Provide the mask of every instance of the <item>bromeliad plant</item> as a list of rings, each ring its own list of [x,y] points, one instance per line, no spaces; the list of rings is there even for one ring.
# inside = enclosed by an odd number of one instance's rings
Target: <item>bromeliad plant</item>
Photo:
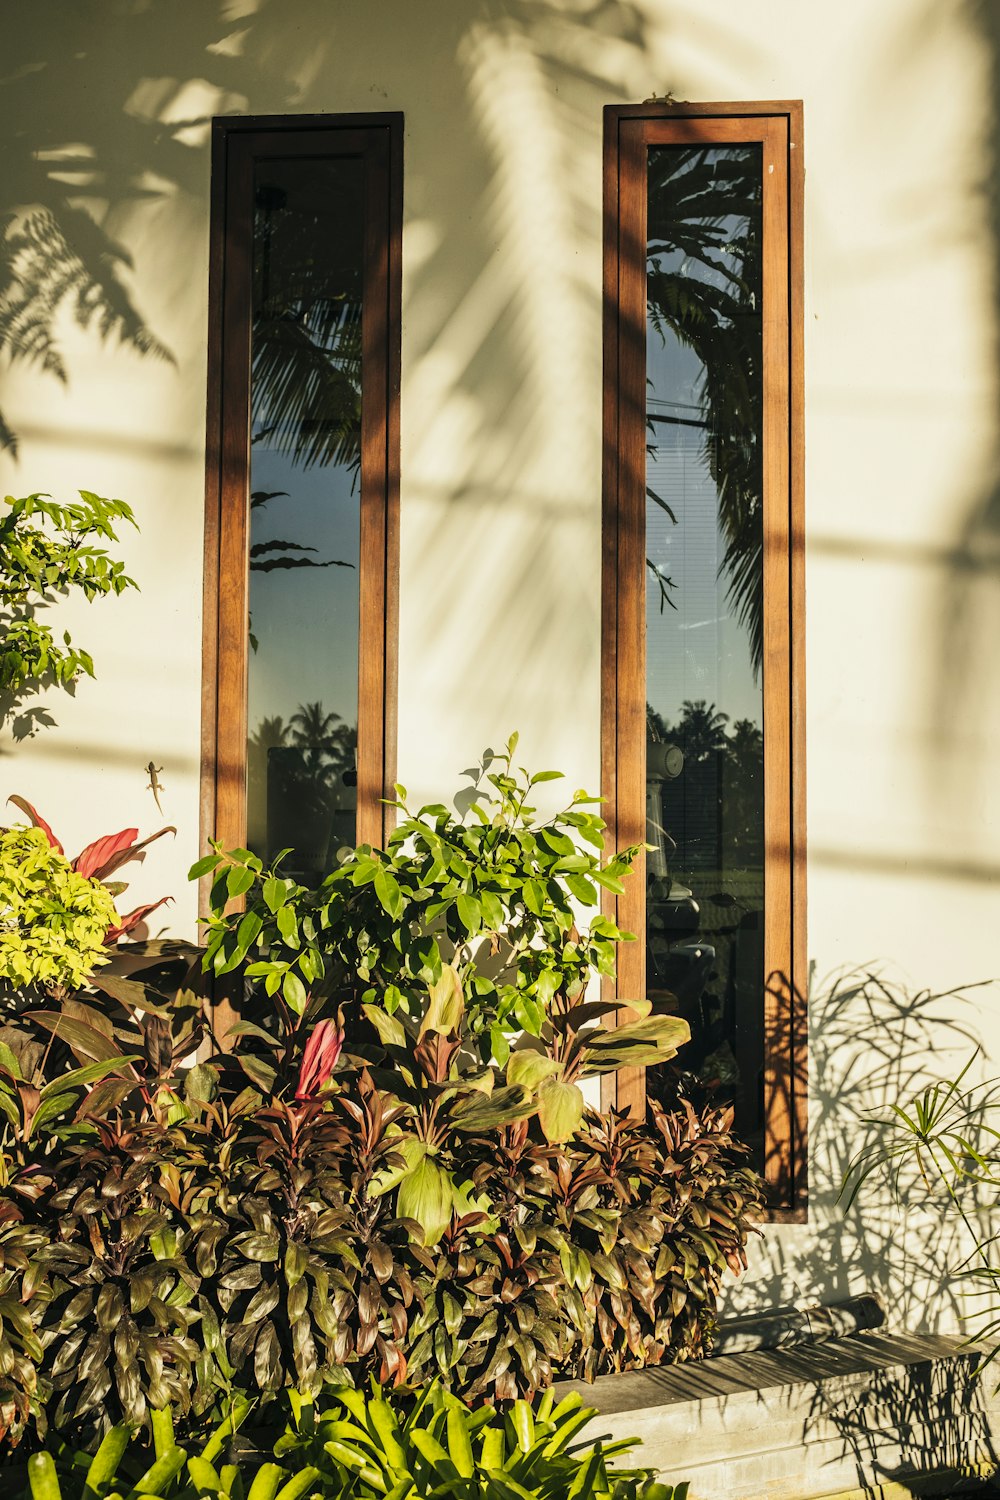
[[[35,1455],[28,1463],[28,1490],[15,1500],[197,1500],[214,1495],[226,1500],[452,1500],[686,1500],[687,1484],[671,1486],[654,1481],[648,1468],[617,1468],[611,1461],[635,1445],[631,1442],[583,1444],[578,1435],[595,1414],[572,1395],[556,1406],[549,1393],[534,1411],[520,1402],[504,1417],[487,1406],[474,1413],[433,1382],[417,1398],[400,1399],[374,1385],[370,1395],[357,1389],[332,1392],[317,1403],[301,1392],[288,1392],[291,1418],[269,1457],[255,1469],[240,1459],[233,1439],[251,1404],[242,1400],[196,1452],[176,1441],[169,1410],[152,1413],[153,1452],[127,1426],[114,1427],[93,1457],[61,1447]]]
[[[557,1404],[549,1390],[534,1407],[519,1400],[504,1414],[487,1405],[473,1412],[433,1380],[412,1400],[402,1403],[373,1384],[372,1394],[354,1389],[337,1388],[314,1402],[291,1394],[292,1421],[274,1448],[280,1461],[298,1466],[304,1459],[318,1476],[315,1493],[342,1500],[437,1500],[446,1496],[461,1500],[644,1500],[686,1500],[687,1484],[672,1486],[656,1482],[648,1468],[617,1469],[610,1461],[634,1448],[635,1440],[584,1444],[579,1437],[596,1413],[572,1393]]]

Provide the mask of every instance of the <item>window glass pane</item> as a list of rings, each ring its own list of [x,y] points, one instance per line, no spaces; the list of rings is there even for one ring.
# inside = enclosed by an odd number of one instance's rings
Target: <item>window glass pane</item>
[[[666,146],[651,149],[648,156],[646,481],[647,813],[647,982],[656,1009],[679,1010],[691,1024],[692,1041],[677,1060],[720,1099],[733,1100],[742,1137],[762,1149],[764,835],[763,831],[761,234],[762,158],[759,144],[712,147]],[[653,1097],[668,1086],[652,1069],[646,1082]]]
[[[338,845],[355,842],[359,605],[359,478],[361,419],[361,323],[363,268],[363,163],[359,157],[257,161],[254,182],[251,396],[248,723],[248,847],[266,859],[291,846],[284,871],[306,882],[316,881],[331,865]]]

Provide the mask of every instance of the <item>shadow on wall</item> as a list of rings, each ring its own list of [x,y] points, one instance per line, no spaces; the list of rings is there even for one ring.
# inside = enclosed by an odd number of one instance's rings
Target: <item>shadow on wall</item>
[[[912,993],[877,972],[839,973],[810,993],[809,1237],[803,1242],[796,1231],[771,1231],[752,1260],[750,1272],[727,1306],[726,1315],[784,1304],[791,1293],[799,1303],[826,1303],[871,1290],[887,1308],[888,1331],[902,1335],[928,1329],[954,1331],[975,1309],[957,1276],[972,1245],[940,1184],[926,1180],[913,1154],[902,1159],[890,1185],[884,1172],[869,1176],[850,1208],[840,1194],[853,1159],[884,1140],[894,1106],[904,1107],[933,1083],[956,1076],[981,1046],[974,1020],[980,1008],[964,990]],[[965,1474],[961,1493],[997,1493],[970,1470],[978,1464],[991,1473],[997,1462],[988,1407],[993,1383],[990,1372],[979,1378],[974,1356],[928,1360],[925,1353],[917,1364],[872,1371],[863,1384],[829,1377],[816,1384],[802,1433],[803,1444],[839,1442],[865,1494],[893,1481],[905,1487],[914,1475]],[[988,1210],[981,1215],[979,1232],[989,1233]],[[970,1120],[970,1138],[975,1140],[980,1117]],[[988,1112],[988,1093],[983,1093],[982,1120]]]
[[[951,1475],[962,1479],[961,1495],[997,1495],[996,1484],[987,1477],[977,1479],[976,1468],[990,1475],[1000,1460],[994,1447],[984,1379],[976,1375],[976,1358],[964,1356],[900,1369],[874,1371],[861,1389],[855,1383],[846,1397],[837,1393],[837,1380],[818,1384],[803,1436],[808,1444],[813,1433],[835,1431],[843,1442],[843,1457],[854,1464],[859,1491],[882,1494],[881,1486],[896,1483],[915,1494],[928,1495],[926,1475]]]
[[[960,1223],[940,1193],[932,1193],[914,1160],[903,1161],[892,1191],[877,1173],[867,1180],[850,1210],[839,1199],[851,1160],[878,1141],[894,1106],[904,1103],[938,1080],[956,1076],[980,1045],[975,1019],[980,1007],[962,990],[912,993],[877,972],[852,972],[814,986],[810,999],[809,1236],[804,1240],[795,1229],[771,1231],[752,1260],[751,1271],[730,1300],[725,1314],[785,1304],[790,1294],[799,1302],[832,1302],[869,1290],[882,1297],[893,1331],[955,1330],[967,1309],[954,1275],[969,1250]]]
[[[593,651],[598,605],[593,589],[600,452],[598,287],[591,267],[577,259],[582,245],[600,254],[600,180],[580,173],[581,141],[599,141],[602,103],[629,95],[624,78],[641,71],[650,45],[642,7],[627,0],[487,0],[474,7],[413,7],[346,0],[332,11],[324,0],[98,0],[86,6],[38,0],[7,31],[0,92],[0,137],[6,166],[0,196],[0,364],[33,363],[63,384],[72,378],[59,348],[66,313],[98,335],[142,355],[168,358],[173,331],[148,315],[148,271],[130,262],[133,225],[156,202],[207,199],[210,120],[219,113],[401,108],[408,111],[407,214],[408,501],[420,534],[404,540],[412,568],[432,557],[439,586],[421,601],[421,634],[462,655],[450,668],[457,679],[482,667],[510,674],[492,696],[508,722],[505,687],[568,727],[578,711],[579,680],[571,667],[557,683],[538,660],[536,642],[557,635],[570,651]],[[547,585],[527,590],[519,567],[493,569],[491,591],[483,591],[484,553],[508,546],[533,559],[532,574]],[[454,116],[447,164],[439,162],[439,141],[419,138],[443,98]],[[194,216],[161,219],[175,265],[187,262]],[[0,402],[0,448],[16,456],[20,420]],[[466,525],[456,530],[448,512],[460,505]],[[44,477],[25,474],[27,486],[44,486]],[[565,396],[553,411],[552,390]]]
[[[957,727],[962,736],[977,736],[995,697],[996,667],[995,643],[1000,633],[1000,437],[994,420],[990,478],[985,487],[971,497],[949,561],[946,584],[938,597],[940,662],[937,678],[939,703],[933,706],[938,724]],[[993,0],[960,0],[968,24],[980,40],[989,66],[989,119],[982,138],[981,176],[976,184],[986,212],[993,257],[993,368],[1000,373],[1000,9]],[[1000,719],[993,719],[993,733],[1000,733]],[[927,21],[932,21],[933,4],[928,5]]]

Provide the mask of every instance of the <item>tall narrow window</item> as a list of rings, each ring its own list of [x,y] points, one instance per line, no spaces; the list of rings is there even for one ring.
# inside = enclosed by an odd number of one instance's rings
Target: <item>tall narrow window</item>
[[[391,779],[396,514],[401,120],[398,116],[217,120],[215,133],[209,431],[205,830],[269,859],[286,847],[285,872],[306,883],[318,882],[343,844],[382,841],[384,788]]]
[[[802,1020],[804,949],[801,674],[800,133],[797,105],[614,107],[606,116],[606,408],[604,638],[604,789],[617,844],[647,843],[643,866],[618,906],[619,923],[642,937],[623,954],[619,986],[689,1020],[693,1038],[680,1058],[687,1089],[733,1104],[738,1129],[771,1183],[776,1207],[794,1211],[804,1206],[805,1083]],[[616,1100],[636,1110],[675,1091],[678,1079],[652,1072],[618,1077]]]

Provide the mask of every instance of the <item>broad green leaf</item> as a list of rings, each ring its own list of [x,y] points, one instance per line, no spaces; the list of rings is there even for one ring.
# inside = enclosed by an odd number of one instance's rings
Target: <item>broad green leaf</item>
[[[10,1047],[5,1043],[0,1042],[0,1067],[4,1068],[15,1079],[20,1080],[23,1076],[16,1056]]]
[[[396,1209],[398,1217],[413,1219],[421,1227],[423,1244],[429,1247],[438,1243],[451,1221],[453,1205],[453,1192],[451,1178],[435,1159],[424,1155],[403,1179],[398,1189]]]
[[[272,914],[276,913],[284,903],[286,895],[285,881],[271,874],[264,882],[262,892],[264,900]]]
[[[690,1040],[690,1029],[687,1022],[678,1016],[660,1015],[609,1030],[597,1030],[583,1038],[586,1068],[591,1072],[605,1072],[628,1066],[649,1066],[674,1057],[678,1048]]]
[[[385,866],[380,864],[377,869],[374,879],[374,887],[377,898],[388,915],[396,919],[401,915],[404,903],[401,891],[393,874]]]
[[[290,969],[285,975],[282,984],[282,993],[286,1002],[295,1013],[300,1015],[304,1012],[307,1001],[307,996],[305,988],[299,976]]]
[[[412,1136],[402,1137],[392,1140],[392,1152],[401,1158],[401,1165],[383,1167],[373,1175],[368,1187],[368,1196],[379,1197],[399,1185],[408,1174],[413,1171],[426,1154],[427,1148],[425,1143]]]
[[[262,1465],[256,1475],[247,1495],[247,1500],[275,1500],[280,1485],[287,1472],[273,1462],[269,1462]]]
[[[460,1033],[465,1007],[461,981],[456,969],[451,964],[443,964],[440,978],[428,987],[429,1003],[421,1022],[418,1036],[421,1040],[428,1032],[445,1036]]]
[[[537,1102],[539,1121],[546,1139],[551,1143],[556,1144],[570,1140],[578,1130],[583,1116],[585,1102],[582,1091],[575,1085],[550,1078],[538,1089]]]
[[[157,1496],[168,1493],[168,1487],[185,1466],[187,1454],[179,1447],[174,1447],[158,1458],[155,1462],[143,1475],[128,1494],[127,1500],[139,1500],[139,1496]]]
[[[478,1133],[491,1130],[526,1117],[534,1111],[535,1103],[529,1091],[519,1086],[496,1088],[490,1096],[477,1091],[454,1106],[451,1112],[450,1119],[455,1128],[468,1133]]]
[[[483,912],[480,902],[473,896],[463,893],[458,895],[455,903],[459,919],[470,935],[474,935],[481,930],[483,923]]]
[[[543,1081],[562,1071],[562,1064],[550,1057],[529,1048],[514,1048],[507,1061],[506,1076],[509,1084],[520,1085],[533,1093]]]
[[[406,1032],[401,1022],[377,1004],[364,1004],[361,1009],[377,1032],[381,1041],[386,1045],[405,1046],[407,1041]]]
[[[53,1458],[48,1452],[34,1454],[28,1461],[27,1471],[32,1500],[62,1500],[60,1487]]]
[[[306,1466],[285,1483],[278,1491],[275,1500],[299,1500],[310,1491],[315,1489],[322,1476],[320,1470],[311,1466]]]
[[[230,868],[226,877],[226,888],[229,899],[233,900],[245,894],[252,887],[255,877],[253,870],[239,865]]]
[[[476,1470],[469,1430],[469,1413],[460,1407],[452,1407],[448,1410],[446,1427],[448,1453],[461,1478],[471,1478]]]

